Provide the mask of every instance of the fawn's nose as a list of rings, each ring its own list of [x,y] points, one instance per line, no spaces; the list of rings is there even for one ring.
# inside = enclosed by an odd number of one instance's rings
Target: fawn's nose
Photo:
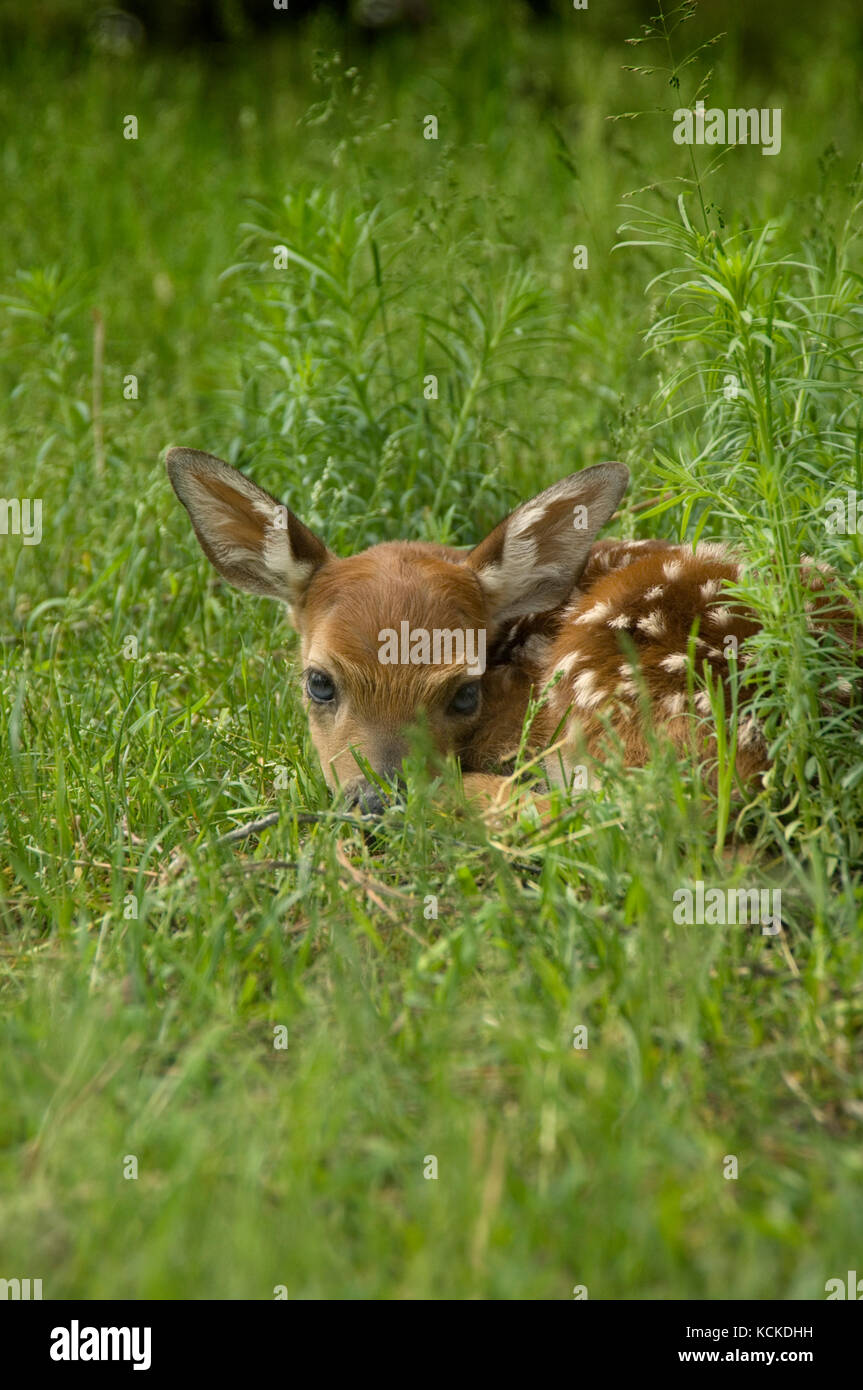
[[[386,809],[400,799],[400,794],[406,785],[402,776],[394,776],[389,779],[392,785],[390,796],[386,795],[377,784],[361,779],[352,785],[347,791],[347,803],[350,808],[358,810],[361,814],[375,817],[383,815]]]

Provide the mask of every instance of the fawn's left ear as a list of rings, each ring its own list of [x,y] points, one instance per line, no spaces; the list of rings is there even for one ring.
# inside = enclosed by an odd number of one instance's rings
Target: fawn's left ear
[[[301,599],[314,572],[332,556],[322,541],[281,503],[234,468],[212,455],[185,448],[172,448],[166,454],[166,466],[173,488],[188,512],[201,547],[220,574],[234,587],[275,598],[294,606]]]
[[[613,514],[629,483],[629,471],[622,463],[606,462],[569,476],[520,506],[471,551],[464,562],[476,572],[497,621],[507,621],[522,615],[547,611],[566,600],[575,588],[588,559],[596,535]]]

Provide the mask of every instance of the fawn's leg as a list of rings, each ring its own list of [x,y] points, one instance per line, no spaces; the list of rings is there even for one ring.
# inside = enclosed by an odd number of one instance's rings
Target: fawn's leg
[[[500,819],[503,815],[513,818],[532,808],[544,819],[551,815],[550,800],[548,796],[532,791],[531,787],[509,777],[480,773],[468,773],[463,776],[464,793],[467,800],[483,813],[484,818]]]

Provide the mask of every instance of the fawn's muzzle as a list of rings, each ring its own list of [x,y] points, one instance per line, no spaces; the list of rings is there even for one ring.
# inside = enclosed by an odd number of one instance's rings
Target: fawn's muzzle
[[[378,785],[365,779],[360,779],[347,788],[345,794],[348,807],[357,810],[363,815],[377,817],[383,815],[388,808],[399,801],[406,784],[402,776],[395,776],[390,779],[390,795],[385,794]]]

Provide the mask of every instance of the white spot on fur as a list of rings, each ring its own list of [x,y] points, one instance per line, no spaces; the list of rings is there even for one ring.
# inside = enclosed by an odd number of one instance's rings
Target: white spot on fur
[[[676,693],[663,698],[662,705],[662,711],[669,717],[675,717],[683,714],[685,710],[685,696],[681,693]]]
[[[662,668],[670,672],[685,670],[687,663],[686,653],[674,653],[667,656],[659,663]]]
[[[648,637],[660,638],[666,631],[665,616],[659,609],[654,609],[645,617],[639,620],[637,624],[638,629],[645,633]]]
[[[575,620],[576,624],[580,625],[595,624],[605,621],[609,614],[614,611],[614,603],[610,600],[603,600],[595,604]]]
[[[707,581],[700,586],[700,594],[701,598],[705,603],[709,603],[717,595],[720,585],[720,579],[714,578]]]
[[[705,691],[700,691],[695,698],[695,707],[699,714],[708,715],[711,713],[711,704],[709,694]]]
[[[666,561],[663,567],[663,573],[666,579],[672,582],[677,581],[683,572],[684,567],[682,562],[678,560]]]
[[[633,621],[630,615],[624,614],[619,614],[608,622],[608,627],[615,629],[625,629],[631,626]]]
[[[596,687],[596,674],[592,671],[586,671],[577,676],[573,684],[573,691],[576,703],[579,708],[587,710],[594,708],[602,702],[604,693],[602,689]]]
[[[649,601],[655,600],[663,596],[664,590],[663,586],[656,585],[645,591],[644,598]]]
[[[720,627],[729,627],[733,621],[733,615],[730,609],[724,606],[711,609],[710,615],[711,619]]]
[[[803,555],[801,558],[801,568],[812,567],[821,572],[819,573],[833,575],[832,565],[824,561],[816,561],[813,556]]]
[[[754,716],[749,715],[740,722],[738,730],[738,747],[743,749],[760,745],[763,741],[761,728]]]
[[[555,668],[553,675],[560,674],[564,676],[568,675],[574,667],[585,659],[584,655],[576,649],[564,656]]]
[[[712,542],[700,542],[697,547],[695,553],[696,558],[700,560],[714,562],[727,562],[727,548],[724,543]]]

